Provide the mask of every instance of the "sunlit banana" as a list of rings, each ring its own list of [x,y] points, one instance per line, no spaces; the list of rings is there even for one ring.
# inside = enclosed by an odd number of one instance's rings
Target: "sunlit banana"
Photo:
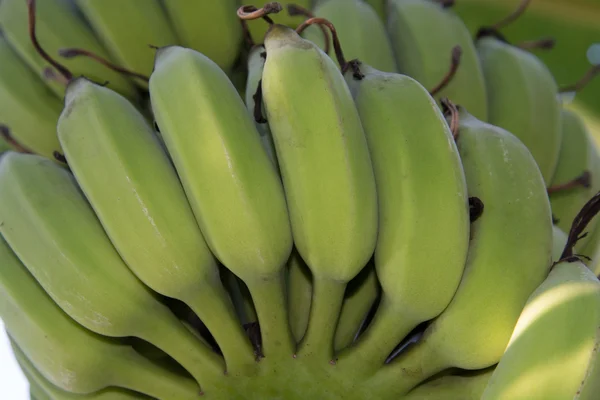
[[[28,65],[38,73],[61,99],[66,88],[63,83],[48,79],[44,71],[51,66],[42,57],[33,45],[29,34],[28,21],[28,5],[35,5],[36,32],[40,45],[52,56],[58,54],[59,50],[65,48],[77,48],[84,49],[104,58],[109,58],[106,52],[94,35],[90,28],[66,5],[62,2],[57,0],[1,0],[0,5],[0,26],[9,42]],[[74,75],[83,75],[97,82],[107,82],[108,86],[131,98],[135,97],[135,89],[132,83],[119,73],[111,70],[93,60],[86,57],[77,57],[64,60],[64,64]]]
[[[483,213],[473,222],[467,262],[461,282],[451,302],[444,312],[429,325],[420,341],[399,357],[378,379],[394,379],[399,394],[427,378],[450,367],[466,369],[482,369],[496,364],[502,356],[519,315],[529,296],[545,278],[551,265],[553,240],[551,211],[543,179],[529,150],[513,135],[507,131],[478,120],[462,109],[457,143],[466,177],[469,197],[483,202]]]
[[[460,18],[453,13],[450,8],[445,8],[438,2],[426,0],[388,0],[388,31],[394,50],[399,71],[414,78],[430,90],[437,86],[449,70],[452,50],[456,46],[460,46],[462,54],[459,67],[449,84],[436,95],[436,100],[446,97],[454,103],[463,106],[479,119],[486,121],[488,117],[486,90],[482,69],[470,33]]]
[[[240,22],[236,16],[237,0],[162,0],[173,27],[182,45],[200,52],[211,59],[227,72],[231,69],[238,55],[242,42],[242,30]]]
[[[198,387],[189,379],[180,377],[156,366],[136,353],[131,347],[88,331],[66,315],[44,291],[15,255],[4,240],[0,237],[0,260],[2,264],[0,271],[0,314],[10,336],[28,358],[39,370],[44,377],[63,390],[83,394],[95,392],[111,386],[117,386],[134,390],[158,397],[170,396],[181,399],[193,399]],[[100,320],[103,315],[96,315]]]
[[[262,91],[267,117],[274,141],[287,199],[295,245],[302,258],[310,268],[313,278],[313,292],[310,318],[307,331],[299,348],[299,357],[309,357],[326,366],[333,357],[335,328],[343,300],[346,284],[369,262],[375,246],[377,227],[377,207],[375,183],[367,144],[358,114],[350,92],[335,62],[313,43],[300,37],[294,30],[281,25],[274,25],[266,36],[265,43],[267,57],[263,72]]]
[[[58,164],[38,156],[8,153],[0,160],[0,231],[27,268],[59,306],[69,315],[86,328],[106,336],[121,337],[135,336],[144,339],[165,351],[186,368],[197,380],[207,382],[223,371],[222,359],[199,341],[179,321],[129,270],[113,246],[71,174]]]
[[[359,59],[363,62],[385,72],[396,72],[397,68],[390,41],[387,36],[385,26],[372,7],[362,0],[327,0],[319,3],[313,12],[315,16],[325,18],[334,25],[344,49],[345,56],[349,59]],[[323,48],[325,43],[324,36],[318,26],[312,26],[304,30],[303,37],[314,42]]]
[[[403,399],[408,400],[480,400],[483,393],[494,371],[493,367],[473,373],[453,375],[447,375],[430,381],[414,389]]]
[[[595,399],[600,391],[600,357],[598,352],[599,342],[598,332],[600,328],[600,283],[591,271],[580,261],[564,261],[555,265],[549,276],[532,294],[520,316],[505,352],[493,375],[483,395],[481,400],[554,400],[571,399],[590,400]]]
[[[558,161],[562,134],[561,125],[561,107],[557,99],[557,86],[548,68],[532,53],[491,37],[483,37],[477,41],[477,48],[485,78],[489,111],[489,122],[507,130],[519,138],[529,149],[537,163],[547,185],[551,182]]]

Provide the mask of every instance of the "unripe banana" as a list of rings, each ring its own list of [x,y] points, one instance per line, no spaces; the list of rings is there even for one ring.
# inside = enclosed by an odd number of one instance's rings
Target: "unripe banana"
[[[378,16],[384,24],[387,22],[386,9],[387,4],[387,0],[362,0],[364,1],[368,4],[374,9]]]
[[[236,14],[237,0],[162,0],[173,27],[183,45],[202,53],[220,66],[223,70],[228,71],[233,67],[242,43],[242,30],[240,22]]]
[[[82,327],[63,312],[40,286],[19,260],[4,240],[0,237],[0,258],[2,265],[0,272],[0,313],[9,335],[44,377],[60,388],[69,392],[85,394],[95,392],[111,386],[127,388],[145,393],[152,396],[185,399],[193,399],[199,387],[192,381],[181,377],[158,367],[136,353],[131,347],[93,333]]]
[[[253,350],[235,313],[234,307],[221,283],[217,265],[199,229],[175,170],[143,117],[127,99],[109,89],[91,82],[84,78],[77,78],[69,83],[65,98],[65,109],[58,122],[58,134],[70,167],[108,236],[127,265],[146,285],[165,296],[178,299],[189,305],[205,324],[217,342],[225,357],[229,372],[233,373],[243,366],[254,365]]]
[[[463,111],[460,116],[459,134],[457,143],[466,177],[469,197],[483,202],[483,213],[473,222],[467,262],[461,283],[452,301],[440,316],[430,323],[421,339],[397,359],[385,374],[388,380],[395,373],[394,380],[402,382],[396,386],[399,394],[429,377],[450,367],[466,369],[482,369],[496,364],[502,356],[515,324],[528,297],[545,278],[551,265],[553,239],[551,210],[543,179],[530,152],[516,137],[507,131],[478,120]]]
[[[556,225],[553,225],[553,235],[552,258],[552,262],[557,262],[559,261],[568,239],[567,233],[566,233]]]
[[[38,156],[10,153],[3,155],[0,165],[0,205],[1,233],[28,269],[58,305],[69,315],[83,326],[97,333],[114,337],[139,337],[159,347],[179,362],[198,380],[210,381],[214,374],[221,375],[223,370],[222,359],[201,343],[179,321],[128,269],[113,246],[70,173],[58,164]]]
[[[546,66],[532,53],[490,37],[483,37],[477,41],[477,48],[484,73],[487,90],[490,123],[505,129],[517,136],[529,149],[537,163],[547,185],[551,182],[558,161],[561,143],[561,108],[557,98],[557,86],[552,75]]]
[[[339,39],[343,46],[345,56],[349,59],[359,59],[363,62],[379,70],[387,72],[396,72],[397,68],[390,41],[387,36],[385,26],[372,7],[362,0],[327,0],[320,3],[314,10],[315,16],[325,18],[334,25]],[[324,49],[325,39],[322,32],[318,26],[313,25],[305,30],[303,37],[314,42]]]
[[[414,78],[430,90],[440,83],[449,70],[452,50],[456,46],[460,46],[462,53],[459,66],[454,76],[447,86],[436,94],[436,99],[447,98],[454,103],[464,107],[477,118],[484,121],[488,120],[488,110],[484,77],[470,33],[460,18],[449,9],[445,8],[437,2],[426,0],[388,0],[388,32],[396,58],[399,71]]]
[[[410,392],[403,400],[480,400],[483,393],[495,369],[491,368],[474,373],[461,375],[449,375],[438,378],[419,386]]]
[[[286,284],[288,304],[289,322],[292,333],[296,342],[300,342],[306,332],[308,324],[310,312],[313,286],[311,271],[296,250],[294,249],[287,264],[287,279]]]
[[[178,42],[174,32],[158,0],[76,0],[77,5],[91,25],[94,31],[115,60],[119,65],[133,71],[150,76],[152,71],[155,52],[150,46],[159,47],[176,44]]]
[[[259,318],[265,351],[290,356],[292,351],[292,339],[287,322],[283,285],[284,267],[292,248],[292,238],[283,187],[274,166],[263,148],[255,125],[242,100],[225,74],[212,60],[193,50],[174,46],[158,50],[155,68],[150,80],[150,93],[155,117],[204,237],[213,253],[225,266],[246,283],[252,295]]]
[[[377,233],[377,200],[374,176],[366,140],[352,96],[337,66],[318,46],[302,38],[293,30],[281,25],[273,25],[265,39],[267,57],[263,72],[262,91],[269,124],[272,132],[287,199],[295,245],[303,259],[311,269],[314,284],[310,318],[307,331],[298,353],[325,364],[333,357],[335,328],[343,300],[346,284],[366,265],[374,250]]]
[[[482,400],[558,400],[569,399],[588,400],[596,399],[600,390],[600,357],[598,352],[599,342],[598,332],[600,328],[600,282],[584,264],[578,261],[563,261],[555,266],[545,281],[533,292],[521,314],[505,352],[493,375],[483,395]]]
[[[283,10],[276,14],[269,15],[270,18],[277,24],[285,25],[292,28],[295,28],[302,23],[305,17],[301,16],[291,16],[287,11],[288,5],[293,4],[299,6],[305,9],[310,9],[313,0],[285,0],[277,2],[282,5]],[[254,43],[260,44],[264,43],[266,34],[269,29],[269,25],[262,20],[257,20],[255,21],[248,21],[248,28],[252,39]],[[262,0],[253,5],[259,8],[270,2],[266,0]]]
[[[374,262],[383,293],[381,302],[372,322],[358,342],[345,353],[341,353],[339,364],[354,371],[373,372],[380,367],[398,343],[418,324],[436,317],[446,308],[457,288],[465,263],[469,239],[469,212],[466,183],[457,149],[450,129],[434,100],[420,83],[408,76],[381,72],[365,64],[360,64],[360,80],[350,68],[345,75],[358,109],[368,142],[378,190],[379,228]],[[428,161],[423,160],[424,153]]]
[[[65,48],[75,48],[84,49],[104,58],[109,58],[106,52],[89,28],[68,6],[57,0],[36,1],[36,27],[38,41],[44,50],[52,56],[58,54],[59,50]],[[48,79],[44,71],[51,66],[36,50],[31,41],[28,24],[28,5],[26,0],[1,0],[0,5],[0,26],[8,40],[26,63],[39,74],[56,94],[62,99],[66,87],[60,82]],[[136,94],[133,84],[118,72],[109,69],[97,62],[87,57],[77,57],[60,61],[75,75],[84,75],[88,78],[98,82],[108,82],[108,86],[133,99]]]
[[[39,78],[19,57],[10,46],[5,37],[0,34],[0,88],[2,92],[0,99],[0,123],[5,124],[10,130],[11,135],[22,145],[36,153],[52,159],[54,151],[62,151],[56,133],[56,124],[62,108],[62,103],[46,86]]]

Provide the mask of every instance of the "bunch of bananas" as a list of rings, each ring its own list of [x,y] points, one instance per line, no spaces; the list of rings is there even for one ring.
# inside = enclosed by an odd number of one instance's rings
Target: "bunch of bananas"
[[[500,30],[524,11],[527,1],[510,17],[481,30],[474,41],[448,0],[311,0],[242,6],[235,1],[149,0],[0,0],[0,130],[9,148],[0,157],[0,315],[35,400],[347,399],[474,400],[596,399],[599,393],[600,266],[591,261],[600,256],[600,227],[593,216],[600,211],[600,156],[581,117],[561,105],[559,92],[578,90],[597,68],[575,86],[561,89],[531,49],[548,44],[511,45]]]

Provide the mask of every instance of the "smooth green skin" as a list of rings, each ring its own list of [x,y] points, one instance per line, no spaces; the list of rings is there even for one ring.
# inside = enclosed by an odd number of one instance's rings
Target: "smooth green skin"
[[[452,375],[444,376],[428,382],[416,388],[403,398],[405,400],[480,400],[483,393],[495,369],[494,368],[479,371],[475,374],[467,375]]]
[[[287,278],[286,285],[289,320],[290,328],[296,342],[299,343],[306,332],[308,324],[312,299],[313,278],[310,270],[296,250],[294,249],[287,264]]]
[[[257,310],[266,352],[291,355],[294,350],[287,322],[283,282],[283,270],[292,248],[292,238],[284,191],[277,172],[262,145],[256,127],[242,100],[225,74],[212,60],[193,50],[174,46],[161,49],[157,55],[155,70],[150,79],[150,92],[154,114],[197,221],[212,252],[225,266],[244,281],[249,288]]]
[[[336,64],[312,42],[303,39],[293,30],[281,25],[274,25],[265,39],[267,56],[262,79],[263,99],[274,140],[287,199],[295,245],[303,259],[311,269],[314,284],[310,318],[307,331],[299,350],[299,356],[316,358],[327,364],[333,355],[333,342],[336,324],[342,304],[346,284],[366,265],[374,250],[377,232],[377,207],[375,182],[367,144],[358,114],[350,92]],[[308,99],[302,103],[297,99]]]
[[[285,0],[278,2],[283,6],[283,10],[276,14],[272,14],[268,16],[275,22],[273,23],[284,25],[294,29],[300,25],[307,18],[303,16],[290,16],[287,10],[288,5],[292,4],[297,5],[310,11],[313,0]],[[265,42],[265,35],[269,29],[270,25],[261,19],[248,21],[248,26],[251,37],[254,43],[261,44]],[[271,2],[267,0],[261,0],[254,3],[255,7],[261,7],[265,4]],[[248,4],[242,2],[240,4]]]
[[[127,265],[146,285],[165,296],[179,299],[190,306],[210,330],[223,352],[230,373],[254,364],[253,349],[235,313],[235,309],[221,283],[216,261],[206,244],[173,166],[144,118],[127,99],[112,90],[96,84],[84,78],[77,78],[70,83],[66,91],[65,108],[58,122],[58,134],[70,167],[108,236]]]
[[[159,0],[76,0],[77,5],[91,25],[100,40],[120,66],[141,74],[150,75],[154,65],[155,50],[148,46],[152,45],[158,47],[177,44],[178,40],[163,10]],[[145,87],[148,86],[143,81],[135,80],[135,82]]]
[[[563,262],[556,265],[547,278],[530,297],[519,319],[505,353],[497,367],[481,400],[559,400],[570,399],[587,400],[596,399],[600,385],[600,360],[598,356],[600,317],[600,282],[582,262]]]
[[[202,53],[219,65],[223,70],[228,71],[233,67],[243,42],[241,25],[236,13],[238,6],[237,0],[162,0],[171,23],[182,45]]]
[[[397,373],[396,379],[403,379],[397,390],[410,388],[421,381],[450,367],[473,370],[485,368],[496,364],[502,356],[522,309],[530,295],[546,276],[551,265],[553,239],[551,210],[543,179],[530,152],[514,135],[502,129],[480,121],[462,111],[457,144],[465,173],[469,197],[479,198],[484,204],[483,214],[472,223],[468,257],[461,283],[448,308],[427,327],[422,338],[394,363],[388,374]]]
[[[450,69],[451,61],[451,53],[454,46],[461,45],[462,54],[457,72],[449,84],[435,96],[438,100],[446,97],[454,103],[466,108],[475,117],[484,121],[488,120],[488,106],[486,96],[486,88],[482,68],[471,35],[461,20],[449,9],[445,9],[433,1],[417,0],[389,0],[387,29],[394,50],[399,71],[414,78],[429,90],[437,86]]]
[[[2,265],[0,272],[0,314],[4,322],[8,333],[45,378],[61,389],[80,394],[92,393],[110,386],[127,388],[161,398],[194,399],[199,387],[191,380],[174,374],[155,365],[135,352],[131,347],[88,331],[64,313],[37,282],[15,255],[4,239],[0,238],[0,258]]]
[[[553,235],[552,258],[552,262],[558,262],[560,259],[568,240],[568,235],[560,228],[556,225],[553,225]]]
[[[56,163],[38,156],[10,153],[3,155],[0,166],[0,218],[3,222],[0,231],[27,268],[62,309],[83,326],[97,333],[114,337],[135,336],[150,342],[172,356],[199,381],[203,379],[209,380],[212,375],[220,376],[224,368],[222,359],[199,341],[129,270],[116,251],[70,173]]]
[[[267,54],[263,45],[257,45],[250,50],[247,63],[248,67],[247,80],[245,94],[245,104],[250,115],[254,119],[255,102],[254,97],[262,78],[265,61],[265,59],[262,55]],[[256,128],[260,135],[261,142],[265,150],[274,164],[276,169],[278,169],[278,163],[272,135],[269,126],[268,122],[264,123],[255,122]],[[262,113],[265,117],[265,112],[264,105],[262,105]]]
[[[328,0],[318,4],[313,11],[315,16],[325,18],[335,26],[346,60],[358,59],[382,71],[389,72],[398,72],[391,44],[386,32],[385,26],[373,8],[362,0]],[[317,26],[313,26],[306,29],[302,35],[305,39],[311,40],[324,50],[325,42],[322,30]],[[336,58],[332,46],[330,52],[331,57]],[[331,34],[328,37],[331,44]]]
[[[22,145],[34,152],[49,158],[53,158],[53,151],[61,151],[56,132],[56,123],[63,105],[38,77],[19,57],[10,46],[5,37],[0,35],[0,88],[2,92],[0,99],[0,123],[4,124],[9,127],[12,136]]]
[[[489,122],[507,130],[519,138],[529,149],[537,163],[547,185],[551,182],[559,157],[562,137],[561,122],[561,106],[557,99],[558,87],[553,77],[545,65],[534,54],[492,38],[482,38],[477,43],[477,49],[483,69],[488,92]]]
[[[550,186],[565,184],[580,176],[585,171],[592,173],[594,151],[594,145],[582,119],[572,111],[563,108],[562,113],[562,136],[559,157]],[[557,225],[564,231],[568,232],[575,217],[588,200],[596,193],[591,186],[587,188],[581,186],[579,187],[550,194],[550,200],[553,214],[558,221]]]
[[[371,6],[375,11],[383,23],[385,23],[387,19],[386,12],[386,6],[387,0],[362,0]]]
[[[121,74],[111,70],[97,62],[87,57],[79,57],[67,59],[58,56],[58,50],[65,48],[78,48],[88,50],[101,57],[111,59],[89,27],[65,4],[57,0],[36,1],[36,31],[38,40],[45,51],[64,65],[76,76],[83,75],[97,82],[109,82],[107,86],[132,99],[136,96],[135,88],[131,82]],[[40,77],[44,77],[44,69],[51,66],[37,52],[31,43],[28,30],[28,13],[26,1],[18,0],[3,0],[0,4],[0,26],[7,39],[21,57]],[[53,80],[44,78],[45,83],[54,91],[59,98],[63,97],[65,89],[64,84]]]
[[[379,229],[374,261],[383,293],[382,302],[372,323],[358,342],[340,357],[340,365],[344,362],[357,371],[369,372],[381,366],[397,344],[418,324],[436,317],[447,307],[459,284],[465,263],[469,240],[469,221],[467,188],[458,151],[448,125],[434,100],[420,83],[405,75],[384,73],[364,64],[359,67],[365,78],[357,81],[350,70],[346,75],[356,103],[367,138],[377,182],[379,209]]]

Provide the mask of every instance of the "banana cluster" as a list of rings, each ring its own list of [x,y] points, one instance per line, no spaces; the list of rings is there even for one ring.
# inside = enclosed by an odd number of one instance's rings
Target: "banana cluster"
[[[534,53],[511,44],[494,28],[483,29],[475,41],[445,0],[330,0],[269,3],[263,8],[239,5],[236,1],[148,0],[1,0],[0,124],[11,149],[0,155],[0,313],[17,359],[37,400],[348,399],[472,400],[595,399],[600,391],[597,332],[600,327],[600,283],[592,261],[600,254],[600,226],[593,217],[600,207],[600,156],[581,118],[561,105],[558,84]]]

